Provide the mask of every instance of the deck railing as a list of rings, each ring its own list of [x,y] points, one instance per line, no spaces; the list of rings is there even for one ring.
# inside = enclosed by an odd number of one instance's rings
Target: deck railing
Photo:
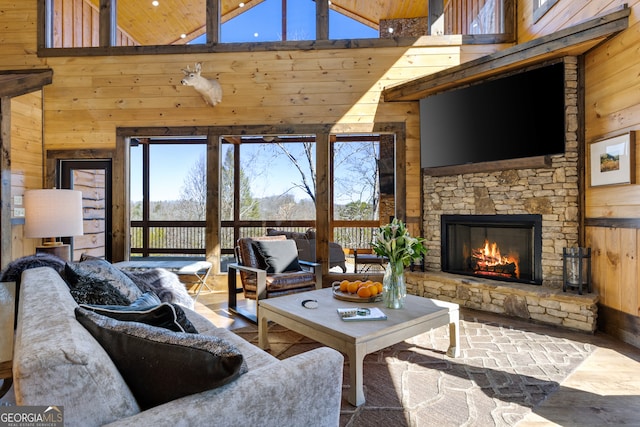
[[[205,221],[149,221],[145,228],[140,221],[132,221],[130,232],[131,237],[130,246],[131,254],[135,256],[204,256],[206,244],[205,237]],[[267,228],[274,228],[285,231],[305,233],[309,228],[313,228],[313,221],[280,221],[276,222],[256,221],[245,221],[240,224],[235,224],[230,221],[224,221],[221,228],[220,239],[222,255],[233,254],[236,238],[262,236],[267,235]],[[378,225],[376,221],[355,221],[352,226],[347,226],[345,221],[341,221],[338,226],[333,227],[333,241],[339,244],[345,249],[369,248],[377,230]]]

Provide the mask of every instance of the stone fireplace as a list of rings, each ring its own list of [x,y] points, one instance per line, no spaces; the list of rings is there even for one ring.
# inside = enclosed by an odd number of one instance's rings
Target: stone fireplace
[[[566,116],[565,153],[546,157],[544,165],[530,165],[526,163],[485,165],[486,169],[463,166],[456,170],[445,173],[423,173],[423,232],[429,252],[425,257],[425,272],[407,272],[408,293],[456,302],[465,307],[505,314],[588,331],[595,331],[598,295],[580,295],[562,292],[562,248],[578,246],[580,201],[578,164],[581,153],[578,135],[578,67],[576,58],[568,57],[565,61],[565,94]],[[497,280],[489,274],[479,275],[466,271],[465,261],[452,262],[448,253],[451,243],[443,240],[449,238],[442,222],[454,216],[462,218],[479,217],[483,219],[536,217],[539,235],[531,235],[531,256],[537,258],[532,265],[527,264],[527,280]],[[462,234],[495,234],[501,238],[505,234],[493,229],[484,231],[486,224],[476,229],[467,225],[462,226]],[[460,250],[464,259],[484,244],[484,240],[479,244],[475,242],[468,248]]]

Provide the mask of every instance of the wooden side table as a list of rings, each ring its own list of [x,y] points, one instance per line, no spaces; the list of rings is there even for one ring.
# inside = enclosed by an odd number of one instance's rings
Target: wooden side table
[[[41,246],[36,246],[36,253],[46,253],[57,256],[65,261],[71,261],[71,252],[69,244],[61,244],[63,245]]]
[[[11,386],[12,382],[12,369],[13,347],[14,333],[15,311],[15,293],[16,287],[14,282],[0,282],[0,379],[3,383],[0,387],[0,397],[4,396]]]

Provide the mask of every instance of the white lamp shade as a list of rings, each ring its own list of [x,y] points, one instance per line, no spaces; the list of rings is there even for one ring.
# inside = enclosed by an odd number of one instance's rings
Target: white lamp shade
[[[28,190],[24,196],[25,220],[24,235],[28,238],[51,238],[77,236],[83,234],[83,224],[82,193],[79,191],[59,189]]]

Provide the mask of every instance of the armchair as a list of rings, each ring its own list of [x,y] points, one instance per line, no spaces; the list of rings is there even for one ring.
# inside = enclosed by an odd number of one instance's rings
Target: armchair
[[[298,260],[296,244],[283,236],[265,236],[253,238],[243,238],[239,239],[235,248],[236,262],[228,265],[228,306],[230,311],[244,317],[257,324],[257,314],[237,306],[237,294],[243,292],[246,299],[256,300],[256,310],[258,310],[258,300],[322,288],[321,264]],[[237,288],[237,273],[239,273],[242,287]]]

